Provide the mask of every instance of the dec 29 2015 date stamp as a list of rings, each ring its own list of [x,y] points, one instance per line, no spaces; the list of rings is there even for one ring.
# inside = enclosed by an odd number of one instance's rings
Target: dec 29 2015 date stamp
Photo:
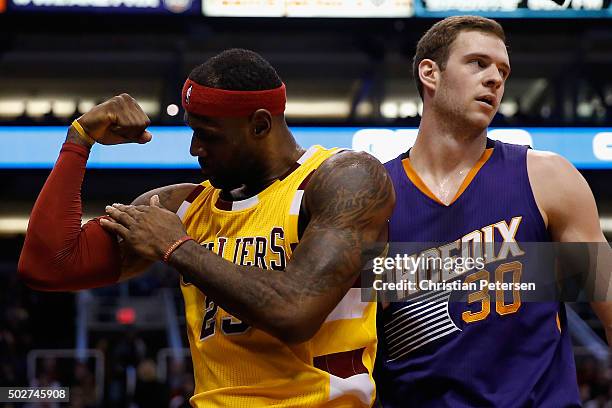
[[[69,402],[69,387],[0,387],[0,402]]]

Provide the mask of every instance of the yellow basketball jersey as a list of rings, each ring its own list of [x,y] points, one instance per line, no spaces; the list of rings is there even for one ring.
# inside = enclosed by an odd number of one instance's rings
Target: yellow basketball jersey
[[[250,327],[219,307],[194,285],[181,281],[181,287],[185,301],[188,335],[193,362],[196,387],[190,402],[195,407],[257,407],[264,406],[287,407],[357,407],[370,406],[374,403],[375,391],[372,373],[376,351],[376,302],[361,302],[361,288],[352,288],[330,314],[314,337],[308,341],[295,345],[288,345],[263,331]],[[183,204],[178,212],[186,226],[188,234],[201,244],[229,261],[243,265],[252,265],[267,269],[283,270],[290,259],[298,239],[297,223],[304,189],[309,177],[322,162],[339,150],[312,146],[298,161],[287,175],[277,180],[258,195],[242,201],[225,202],[219,196],[220,192],[207,182],[202,183]]]

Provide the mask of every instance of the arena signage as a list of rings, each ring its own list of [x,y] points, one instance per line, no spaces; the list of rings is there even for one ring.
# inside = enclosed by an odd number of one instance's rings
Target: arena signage
[[[612,17],[612,0],[414,0],[415,17],[439,18],[462,14],[473,14],[496,18],[504,17],[515,18],[591,18]]]
[[[488,134],[490,138],[510,143],[528,145],[536,149],[556,152],[569,160],[577,167],[583,169],[612,169],[612,128],[491,128]],[[189,155],[191,132],[188,127],[152,127],[153,142],[143,145],[94,146],[88,164],[89,168],[147,168],[151,169],[172,168],[198,168],[198,162]],[[417,128],[366,128],[344,127],[293,127],[292,131],[298,142],[303,146],[318,144],[328,147],[341,147],[370,152],[383,162],[392,159],[412,146],[416,140]],[[67,130],[62,127],[0,127],[0,151],[5,152],[0,158],[0,168],[6,169],[25,168],[51,168],[56,159]]]
[[[349,18],[354,17],[369,18],[390,17],[394,18],[413,17],[413,0],[342,0],[330,1],[270,0],[202,0],[202,11],[205,16],[240,17],[332,17]]]
[[[200,13],[200,9],[201,5],[199,0],[10,0],[8,7],[10,11],[48,11],[105,12],[132,13],[191,14]]]

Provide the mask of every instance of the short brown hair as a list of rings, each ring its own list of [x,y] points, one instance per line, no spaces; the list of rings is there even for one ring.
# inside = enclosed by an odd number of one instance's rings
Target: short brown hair
[[[422,99],[423,97],[423,86],[419,77],[418,67],[422,60],[426,59],[430,59],[436,62],[442,71],[446,68],[451,46],[461,31],[475,30],[490,33],[498,37],[505,43],[506,40],[504,31],[500,24],[493,20],[478,16],[468,16],[455,16],[446,18],[433,25],[421,38],[417,44],[415,55],[413,59],[413,73],[417,88]]]

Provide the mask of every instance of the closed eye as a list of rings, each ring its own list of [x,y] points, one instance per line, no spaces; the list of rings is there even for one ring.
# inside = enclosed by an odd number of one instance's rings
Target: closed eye
[[[221,139],[221,135],[212,131],[208,129],[207,129],[198,128],[193,130],[193,136],[197,138],[202,141],[212,142]]]

